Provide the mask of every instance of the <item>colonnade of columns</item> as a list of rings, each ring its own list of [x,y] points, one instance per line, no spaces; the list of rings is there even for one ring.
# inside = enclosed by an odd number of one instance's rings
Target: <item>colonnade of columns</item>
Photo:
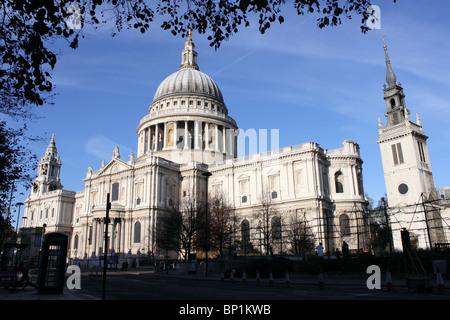
[[[108,229],[108,252],[123,252],[124,246],[125,233],[125,229],[123,225],[124,221],[120,218],[110,218]],[[104,242],[105,218],[94,218],[92,222],[91,230],[89,230],[88,235],[88,248],[90,244],[91,252],[91,256],[99,256],[103,254]]]
[[[184,120],[182,121],[168,121],[149,126],[141,130],[139,134],[139,145],[138,156],[148,153],[151,151],[155,151],[179,149],[199,150],[214,151],[224,153],[235,156],[237,152],[237,131],[233,128],[228,127],[224,125],[209,122],[199,121],[192,121]]]

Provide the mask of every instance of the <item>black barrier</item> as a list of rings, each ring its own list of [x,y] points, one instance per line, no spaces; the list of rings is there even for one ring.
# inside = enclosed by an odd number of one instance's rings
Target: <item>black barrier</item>
[[[62,233],[55,232],[53,233],[49,233],[44,236],[44,242],[42,248],[42,262],[39,270],[38,289],[38,293],[62,293],[64,288],[65,266],[67,254],[68,240],[68,236]]]

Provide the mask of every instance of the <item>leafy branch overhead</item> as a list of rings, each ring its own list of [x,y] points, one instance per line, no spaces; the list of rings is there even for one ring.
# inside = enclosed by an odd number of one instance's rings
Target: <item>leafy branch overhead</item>
[[[165,0],[155,1],[133,0],[64,0],[57,1],[47,0],[41,1],[25,0],[4,0],[1,5],[0,28],[0,49],[2,53],[2,63],[0,71],[1,102],[0,112],[17,117],[27,117],[30,105],[42,105],[47,102],[53,88],[50,71],[55,67],[57,56],[50,45],[57,39],[67,40],[70,47],[77,48],[79,39],[83,37],[83,30],[88,24],[94,28],[107,23],[113,23],[113,35],[124,29],[135,29],[144,34],[156,20],[162,21],[160,27],[169,31],[174,35],[186,36],[189,28],[207,36],[212,47],[219,48],[222,42],[228,39],[241,28],[248,27],[253,20],[258,24],[259,30],[262,34],[275,23],[283,23],[285,19],[283,12],[294,9],[299,16],[314,14],[318,15],[317,22],[319,28],[340,25],[344,19],[350,19],[353,14],[361,16],[361,28],[363,32],[367,31],[364,23],[368,17],[367,8],[371,5],[369,0],[294,0],[290,1],[280,0]],[[70,28],[67,22],[71,19],[77,19],[80,23],[78,28]]]

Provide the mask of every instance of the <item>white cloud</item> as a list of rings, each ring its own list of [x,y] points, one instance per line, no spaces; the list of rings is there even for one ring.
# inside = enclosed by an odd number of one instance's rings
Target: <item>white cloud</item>
[[[96,135],[88,139],[85,144],[85,152],[93,156],[102,160],[109,161],[112,157],[113,151],[116,146],[118,146],[120,151],[121,158],[126,161],[128,161],[128,157],[132,150],[132,149],[128,147],[115,142],[102,134],[96,134]]]

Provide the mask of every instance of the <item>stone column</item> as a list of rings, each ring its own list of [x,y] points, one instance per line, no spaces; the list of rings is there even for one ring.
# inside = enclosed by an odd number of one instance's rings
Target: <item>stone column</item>
[[[205,150],[209,150],[210,149],[209,142],[209,123],[207,122],[205,122],[205,129],[204,136],[205,146]]]
[[[159,149],[159,124],[156,124],[155,127],[155,147],[154,151],[158,151]]]
[[[222,126],[222,147],[221,149],[222,153],[226,153],[227,152],[226,147],[226,127],[224,126]]]
[[[164,151],[167,147],[167,122],[164,122],[164,128],[163,143],[163,149]]]
[[[219,151],[219,127],[216,123],[215,126],[215,144],[214,149],[217,151]]]
[[[97,243],[97,219],[93,219],[92,223],[93,225],[93,231],[91,237],[91,255],[95,255]]]
[[[201,131],[201,121],[194,121],[194,149],[198,150],[199,148],[200,150],[199,141],[199,131]]]
[[[147,128],[148,132],[148,137],[147,152],[148,154],[151,150],[152,138],[152,128],[151,126]]]
[[[190,142],[188,128],[188,121],[184,121],[185,126],[184,131],[184,149],[189,149],[189,144]]]

